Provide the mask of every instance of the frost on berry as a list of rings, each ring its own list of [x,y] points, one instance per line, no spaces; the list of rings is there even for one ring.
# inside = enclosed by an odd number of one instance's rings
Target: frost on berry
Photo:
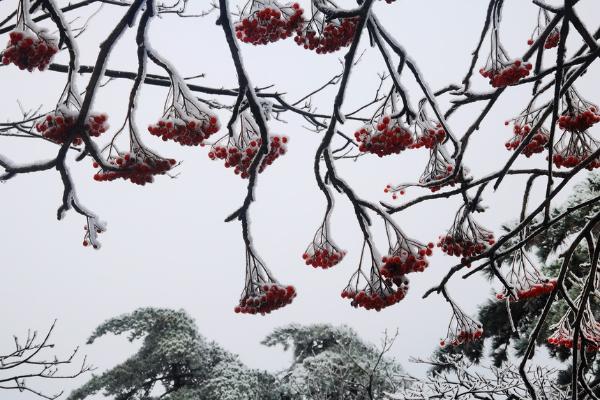
[[[526,43],[531,46],[541,35],[545,30],[547,26],[551,20],[548,10],[544,9],[540,7],[538,14],[537,24],[530,38]],[[550,32],[546,38],[544,45],[544,49],[549,49],[553,48],[557,46],[560,40],[560,34],[559,30],[555,26]]]
[[[242,292],[239,303],[234,309],[235,313],[254,314],[259,314],[264,315],[290,304],[296,296],[296,292],[294,287],[280,284],[273,278],[271,273],[261,261],[254,255],[250,249],[246,249],[246,269],[245,286]]]
[[[512,121],[513,125],[513,137],[508,141],[505,144],[506,149],[510,151],[516,150],[522,142],[524,138],[531,134],[531,130],[538,124],[542,109],[538,109],[534,110],[526,109],[523,113],[516,118],[510,121],[505,122],[506,126]],[[531,155],[543,152],[545,148],[547,148],[550,136],[548,130],[541,126],[533,135],[532,139],[531,139],[521,152],[528,158],[532,156]]]
[[[15,30],[9,33],[9,41],[4,51],[0,54],[4,65],[13,64],[22,70],[27,70],[31,72],[35,69],[42,71],[46,69],[54,55],[59,51],[56,43],[56,39],[49,36],[41,29],[36,31],[28,29],[26,30]]]
[[[455,171],[455,163],[442,145],[439,145],[430,151],[430,158],[426,167],[419,180],[420,185],[428,188],[433,192],[439,191],[444,186],[454,186],[458,179],[458,176],[444,183],[438,183],[453,175]],[[463,170],[467,171],[464,167]]]
[[[588,301],[585,306],[582,319],[580,323],[581,328],[580,333],[585,343],[585,350],[589,352],[597,352],[600,348],[600,324],[596,320],[593,312]],[[553,334],[546,340],[550,345],[572,349],[574,344],[573,339],[574,335],[573,328],[569,317],[574,318],[574,317],[569,309],[562,318],[554,325],[549,329],[553,329]],[[582,343],[581,338],[578,342],[578,349],[581,349]]]
[[[306,264],[316,268],[328,269],[338,264],[342,260],[346,253],[344,250],[340,250],[330,239],[328,231],[328,222],[326,217],[322,224],[316,232],[312,241],[308,246],[302,256],[302,257]]]
[[[384,193],[391,193],[393,199],[397,199],[399,195],[404,195],[408,188],[415,186],[427,188],[432,192],[438,192],[442,187],[453,186],[461,179],[470,179],[470,178],[459,174],[467,175],[468,171],[466,167],[462,167],[462,172],[451,179],[444,181],[455,173],[455,164],[453,160],[446,150],[444,145],[439,144],[430,149],[430,157],[424,170],[417,183],[406,183],[394,185],[388,184],[384,189]]]
[[[393,118],[389,115],[381,115],[378,120],[364,126],[355,132],[355,137],[359,145],[359,151],[366,153],[370,153],[375,154],[381,157],[393,154],[398,154],[402,151],[411,147],[414,142],[413,136],[409,129],[401,122],[399,118]]]
[[[98,235],[102,233],[106,230],[106,223],[99,220],[96,216],[92,215],[87,215],[87,223],[84,227],[85,235],[84,233],[83,246],[86,247],[91,247],[95,249],[100,249],[100,244],[98,240]]]
[[[446,338],[440,342],[441,346],[443,347],[447,345],[458,346],[465,343],[480,340],[483,335],[483,328],[481,324],[467,315],[448,297],[447,298],[451,305],[453,313],[448,328]]]
[[[166,159],[138,146],[133,146],[132,151],[127,153],[118,153],[109,155],[107,162],[113,169],[104,169],[95,162],[93,167],[101,169],[94,175],[94,180],[99,181],[113,181],[117,179],[124,179],[138,185],[143,185],[154,182],[154,175],[164,175],[174,167],[177,163],[175,159]]]
[[[542,275],[538,268],[532,262],[525,250],[519,249],[512,254],[509,259],[510,265],[510,270],[506,277],[509,284],[512,288],[516,297],[512,295],[506,288],[502,293],[498,293],[495,297],[499,300],[507,299],[512,302],[536,297],[547,294],[553,291],[556,285],[556,279],[550,279]]]
[[[584,132],[600,121],[600,114],[597,106],[583,99],[572,86],[565,94],[561,101],[561,106],[562,112],[557,122],[560,129],[573,133],[580,132]]]
[[[467,259],[482,253],[495,243],[494,236],[492,232],[482,227],[474,221],[467,206],[463,205],[458,211],[455,217],[453,224],[446,234],[440,236],[437,246],[441,248],[444,253],[451,256],[461,257],[463,262]]]
[[[208,155],[211,160],[224,160],[224,164],[226,168],[232,168],[236,174],[245,179],[249,178],[249,170],[254,159],[259,153],[262,143],[258,127],[252,116],[249,113],[245,112],[240,115],[240,126],[239,133],[233,137],[227,136],[223,138],[213,145]],[[287,136],[269,135],[268,153],[263,157],[258,168],[258,173],[261,173],[278,158],[286,153],[288,140]]]
[[[185,146],[203,146],[205,140],[220,130],[220,126],[217,117],[199,103],[187,87],[185,83],[169,64],[170,75],[172,81],[165,105],[165,109],[162,118],[155,124],[148,126],[148,131],[153,135],[160,137],[165,141],[171,140]]]
[[[408,126],[401,121],[401,115],[397,104],[399,95],[395,89],[392,89],[390,93],[381,104],[369,122],[355,132],[354,136],[359,145],[359,151],[365,153],[370,153],[375,154],[381,157],[393,154],[398,154],[407,149],[412,148],[415,143],[415,136]]]
[[[357,25],[359,21],[359,17],[354,17],[334,19],[327,21],[324,15],[319,11],[315,11],[311,18],[296,30],[296,35],[294,39],[297,44],[308,50],[313,50],[318,54],[332,53],[351,44],[356,32]]]
[[[576,166],[589,157],[598,149],[599,143],[586,131],[592,126],[600,121],[600,114],[598,114],[598,107],[580,97],[574,88],[570,88],[561,100],[561,114],[557,122],[558,126],[563,132],[558,140],[554,145],[554,153],[552,161],[558,168],[562,167],[571,168]],[[600,167],[600,158],[597,157],[587,164],[586,169],[592,170]]]
[[[489,79],[490,85],[495,88],[503,88],[517,83],[523,78],[527,77],[532,69],[532,64],[524,62],[518,59],[511,61],[502,45],[499,36],[499,28],[501,17],[501,2],[497,2],[493,6],[492,15],[493,25],[493,29],[490,29],[490,40],[491,50],[484,67],[479,70],[480,74],[485,78]]]
[[[419,102],[419,108],[417,116],[415,120],[415,129],[416,139],[411,147],[416,149],[423,147],[427,149],[432,149],[446,140],[446,132],[440,123],[429,118],[425,109],[425,101],[423,100]]]
[[[380,269],[378,258],[369,244],[367,252],[369,256],[365,253],[367,241],[364,242],[359,265],[357,269],[350,279],[348,284],[341,293],[341,297],[351,300],[351,306],[355,308],[361,307],[367,310],[375,310],[377,311],[395,304],[404,299],[409,288],[409,279],[404,275],[397,275],[393,278],[384,277]],[[363,270],[363,264],[371,265],[368,273]]]
[[[380,269],[381,275],[386,278],[390,279],[396,283],[396,279],[402,279],[404,275],[414,272],[422,272],[427,268],[428,264],[427,256],[431,256],[434,244],[430,242],[427,246],[409,238],[396,226],[391,226],[386,222],[386,232],[388,237],[389,247],[388,254],[382,257],[382,265]]]
[[[558,45],[560,41],[560,33],[556,28],[548,35],[544,44],[544,48],[546,49],[550,49],[558,46]]]
[[[243,42],[255,45],[263,45],[283,39],[291,37],[297,30],[301,28],[304,22],[303,15],[303,10],[298,3],[282,5],[273,0],[250,0],[245,6],[240,14],[240,20],[236,23],[234,28],[237,38]]]
[[[502,59],[502,58],[494,60],[490,58],[486,66],[479,71],[484,78],[488,78],[491,86],[495,88],[501,88],[516,84],[523,78],[528,76],[532,68],[532,64],[528,63],[524,63],[520,60],[509,61],[508,59]]]
[[[598,149],[599,144],[591,135],[586,132],[570,132],[564,131],[554,147],[553,163],[559,168],[563,167],[570,168],[575,167],[590,156],[594,152]],[[597,157],[585,166],[589,171],[600,167],[600,158]]]
[[[412,147],[416,149],[419,148],[424,147],[428,149],[432,149],[444,141],[446,137],[446,133],[442,126],[438,123],[433,123],[432,121],[428,121],[423,123],[420,127],[421,131]]]
[[[64,143],[72,133],[71,131],[78,117],[78,112],[69,109],[63,106],[56,109],[53,113],[48,114],[37,122],[35,126],[37,131],[45,138],[59,144]],[[84,131],[91,137],[97,137],[108,130],[107,115],[102,113],[89,113],[84,126]],[[71,143],[76,146],[83,144],[81,134],[76,134]]]

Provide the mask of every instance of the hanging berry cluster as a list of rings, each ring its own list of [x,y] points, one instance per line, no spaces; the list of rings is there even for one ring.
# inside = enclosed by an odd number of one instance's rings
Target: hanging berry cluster
[[[263,45],[283,39],[291,37],[296,30],[300,29],[303,23],[303,10],[297,2],[290,5],[281,6],[274,1],[256,0],[251,0],[242,11],[240,20],[235,26],[236,37],[243,42],[255,45]]]
[[[398,277],[414,272],[422,272],[427,268],[428,264],[427,256],[431,256],[434,244],[432,243],[425,245],[407,237],[400,229],[394,226],[391,227],[392,233],[389,232],[389,224],[386,223],[386,232],[389,239],[394,238],[393,242],[389,240],[389,247],[388,254],[382,257],[382,265],[380,271],[382,276],[393,280]]]
[[[105,170],[94,161],[93,168],[102,168],[94,176],[94,180],[101,182],[104,181],[113,181],[117,179],[121,179],[128,180],[134,184],[143,185],[154,182],[154,175],[165,175],[177,162],[173,159],[165,159],[140,148],[135,148],[132,153],[117,154],[108,158],[108,164],[117,170]]]
[[[425,109],[426,99],[424,99],[419,102],[419,106],[417,116],[415,120],[415,129],[416,139],[414,143],[411,147],[416,149],[423,147],[427,149],[433,149],[446,140],[446,131],[440,123],[429,118]]]
[[[58,107],[53,114],[49,114],[35,125],[36,129],[43,137],[56,143],[62,144],[66,141],[78,117],[78,113],[67,109],[63,107]],[[90,113],[87,118],[87,121],[84,125],[84,131],[91,137],[97,137],[108,130],[107,115],[105,114]],[[71,143],[76,146],[81,145],[83,142],[81,135],[77,133]]]
[[[560,129],[572,132],[580,132],[584,131],[588,129],[596,123],[600,122],[600,113],[599,115],[596,106],[591,106],[590,108],[584,111],[577,111],[574,113],[569,112],[560,116],[558,120],[558,124]]]
[[[490,30],[490,40],[491,50],[484,67],[479,70],[480,74],[485,78],[489,79],[490,85],[495,88],[502,88],[515,84],[523,78],[529,75],[533,65],[519,60],[511,60],[508,56],[506,51],[502,45],[499,36],[499,28],[501,17],[502,2],[495,2],[492,6],[492,13],[491,17],[492,27]]]
[[[531,46],[534,42],[534,38],[538,39],[537,38],[545,31],[546,27],[550,21],[550,17],[548,11],[540,7],[538,14],[538,19],[536,27],[533,32],[530,39],[526,43]],[[560,34],[559,30],[555,27],[548,35],[544,43],[544,49],[551,49],[557,46],[560,40]]]
[[[328,233],[328,225],[326,218],[316,232],[312,242],[309,245],[303,254],[302,257],[306,264],[316,268],[328,269],[338,264],[342,260],[346,253],[345,251],[339,249],[330,239]]]
[[[367,310],[375,310],[377,311],[395,304],[404,299],[409,288],[409,279],[404,275],[399,274],[392,277],[384,277],[382,273],[373,249],[371,243],[365,240],[361,254],[360,262],[357,269],[350,279],[348,284],[341,293],[341,297],[352,300],[350,305],[355,308],[361,307]],[[363,264],[366,257],[365,250],[368,243],[368,265],[370,265],[370,270],[368,276],[363,269]],[[365,284],[361,285],[361,280],[365,280]]]
[[[586,343],[585,350],[589,352],[597,352],[600,348],[600,324],[596,320],[588,302],[585,307],[580,325],[581,328],[580,333]],[[573,349],[573,344],[574,333],[569,318],[570,310],[561,319],[558,323],[553,326],[554,332],[547,340],[548,343],[557,347],[563,347],[569,349]],[[581,349],[582,342],[581,338],[578,342],[578,349]]]
[[[172,140],[182,145],[189,146],[194,146],[203,145],[205,140],[215,133],[219,131],[220,127],[216,116],[210,115],[203,121],[192,118],[164,118],[160,120],[155,124],[148,127],[148,131],[153,135],[161,137],[165,141]]]
[[[257,126],[252,117],[248,113],[243,113],[240,118],[240,134],[233,138],[227,136],[227,145],[214,144],[208,155],[211,160],[225,160],[224,164],[226,168],[233,168],[235,174],[240,176],[245,179],[249,177],[249,169],[254,159],[259,152],[262,144],[262,140]],[[258,168],[258,172],[261,173],[278,158],[286,153],[287,149],[286,145],[289,139],[285,136],[272,135],[269,137],[268,152],[263,158]]]
[[[351,306],[355,308],[361,307],[367,310],[373,310],[380,311],[385,308],[395,304],[404,299],[408,290],[408,279],[404,276],[397,278],[396,282],[397,288],[393,287],[391,279],[383,279],[379,273],[373,274],[373,272],[363,288],[359,289],[356,284],[350,283],[347,286],[341,293],[341,298],[346,298],[351,300]],[[351,277],[351,282],[355,279]]]
[[[559,31],[555,29],[554,31],[549,34],[544,44],[544,48],[546,49],[550,49],[558,46],[558,45],[560,41],[560,33]]]
[[[495,243],[494,237],[493,233],[482,227],[474,221],[468,208],[464,204],[457,213],[452,226],[445,235],[440,235],[437,246],[441,248],[443,252],[451,256],[461,257],[463,262],[467,258],[475,256],[482,253]]]
[[[97,235],[103,233],[106,229],[105,224],[100,222],[95,218],[88,217],[88,223],[84,227],[85,235],[84,233],[84,238],[82,243],[85,248],[91,245],[94,249],[97,249],[101,246],[97,240]]]
[[[514,136],[508,141],[505,144],[506,149],[510,151],[518,148],[524,138],[531,133],[531,128],[537,124],[537,116],[539,116],[539,112],[531,113],[527,111],[525,113],[513,120],[514,124],[513,129]],[[522,151],[522,154],[528,158],[535,154],[543,152],[547,146],[549,141],[549,132],[544,127],[540,127]],[[505,125],[509,125],[509,121],[505,121]]]
[[[419,179],[419,184],[429,188],[433,192],[437,192],[444,186],[454,186],[460,177],[458,175],[454,178],[442,184],[436,183],[449,177],[454,173],[455,167],[454,162],[441,144],[432,149],[431,151],[429,160],[424,171]]]
[[[184,146],[202,146],[206,140],[220,130],[220,125],[217,117],[204,107],[189,90],[186,84],[170,64],[168,67],[171,80],[171,84],[167,98],[162,118],[155,124],[148,126],[148,130],[152,135],[160,137],[165,141],[172,140]]]
[[[457,346],[467,342],[477,341],[483,337],[483,329],[482,325],[471,318],[462,311],[453,301],[449,300],[452,307],[453,313],[449,325],[446,338],[440,341],[440,346],[444,347],[448,345]]]
[[[9,40],[6,49],[1,53],[3,65],[13,64],[22,70],[27,70],[31,72],[35,69],[42,71],[46,69],[54,55],[59,51],[54,39],[48,38],[42,31],[38,32],[16,30],[9,33]]]
[[[538,269],[532,262],[528,254],[523,249],[519,249],[512,254],[510,262],[510,271],[507,277],[507,281],[513,288],[516,297],[505,289],[503,293],[499,293],[495,296],[499,301],[508,298],[512,303],[520,300],[533,298],[547,294],[553,291],[556,285],[556,279],[550,279],[543,276]]]
[[[303,27],[296,30],[295,42],[306,49],[313,50],[318,54],[332,53],[351,44],[355,34],[360,17],[353,17],[336,19],[326,22],[322,13],[316,12],[312,17],[309,22],[303,25]]]
[[[383,115],[377,124],[370,124],[363,127],[355,132],[355,137],[359,144],[359,151],[366,153],[376,154],[380,157],[393,154],[397,154],[406,149],[411,148],[414,143],[414,139],[412,134],[401,122],[399,118],[392,118],[388,115]]]
[[[586,131],[582,132],[563,132],[560,138],[554,146],[555,153],[552,159],[553,163],[559,168],[563,167],[570,168],[575,167],[590,156],[594,152],[598,149],[598,142],[590,135]],[[596,158],[586,165],[586,169],[592,170],[600,167],[600,158]]]
[[[515,84],[523,78],[528,76],[532,68],[532,63],[524,63],[520,60],[515,60],[512,62],[505,62],[497,61],[490,66],[480,69],[480,73],[484,78],[488,78],[491,86],[495,88],[501,88]]]
[[[582,98],[578,93],[575,88],[571,87],[565,94],[561,101],[562,112],[557,122],[560,129],[570,132],[584,132],[600,121],[600,115],[598,112],[598,106],[595,105]]]
[[[421,134],[417,136],[417,140],[415,142],[411,147],[416,149],[419,148],[424,147],[427,149],[432,149],[438,145],[438,144],[443,143],[446,138],[446,132],[439,123],[429,127],[423,129]]]
[[[292,286],[287,286],[279,284],[272,276],[270,272],[261,261],[257,259],[251,251],[247,248],[246,255],[246,283],[241,295],[239,303],[234,309],[235,313],[252,314],[259,314],[264,315],[290,304],[296,296],[296,289]]]
[[[419,179],[417,184],[414,183],[393,185],[389,184],[384,188],[384,193],[392,193],[392,199],[397,199],[399,195],[405,195],[407,187],[414,186],[419,186],[428,188],[432,192],[437,192],[443,187],[448,186],[452,187],[461,179],[459,175],[443,183],[438,183],[453,175],[455,166],[453,160],[442,145],[438,143],[430,152],[430,157],[424,171]],[[462,169],[466,172],[466,167]]]

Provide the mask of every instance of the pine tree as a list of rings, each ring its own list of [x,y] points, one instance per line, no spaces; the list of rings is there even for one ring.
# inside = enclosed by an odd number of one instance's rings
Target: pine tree
[[[384,392],[393,392],[404,383],[400,376],[403,370],[399,363],[385,356],[395,338],[386,334],[379,348],[361,340],[355,331],[344,325],[336,327],[328,324],[317,324],[304,326],[292,324],[275,330],[262,343],[268,346],[282,345],[285,350],[292,349],[293,359],[291,366],[281,373],[281,381],[285,390],[285,396],[295,399],[332,400],[360,400],[384,398]]]
[[[239,361],[237,356],[225,350],[215,343],[208,341],[198,333],[195,323],[185,312],[166,309],[142,308],[131,313],[110,319],[99,326],[88,340],[89,344],[109,333],[117,335],[129,333],[128,340],[144,339],[139,351],[124,362],[98,376],[94,376],[91,380],[70,395],[67,400],[83,400],[101,391],[107,396],[114,396],[114,400],[193,400],[200,399],[207,400],[272,399],[274,378],[265,372],[249,369]]]

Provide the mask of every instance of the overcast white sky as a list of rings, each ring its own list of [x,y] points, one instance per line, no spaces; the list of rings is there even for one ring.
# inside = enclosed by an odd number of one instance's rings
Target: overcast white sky
[[[288,365],[290,355],[258,344],[273,328],[293,322],[348,324],[366,339],[377,343],[385,329],[401,331],[392,352],[412,373],[424,372],[408,363],[409,356],[428,356],[444,335],[451,310],[439,295],[422,300],[423,291],[436,284],[457,259],[435,253],[426,272],[412,275],[409,296],[400,303],[379,313],[354,309],[338,296],[358,262],[362,236],[346,199],[338,196],[331,226],[332,237],[348,254],[342,263],[329,271],[314,270],[304,265],[300,257],[322,219],[325,201],[314,181],[312,161],[321,136],[303,128],[303,121],[286,114],[287,124],[271,123],[271,131],[290,136],[289,152],[260,175],[251,214],[255,247],[279,281],[295,285],[299,294],[293,304],[266,317],[237,315],[232,312],[243,286],[244,250],[239,222],[224,224],[223,219],[242,203],[247,183],[206,156],[207,149],[181,147],[148,135],[144,127],[160,118],[167,89],[147,86],[141,92],[137,117],[145,143],[165,156],[183,160],[177,180],[159,176],[154,184],[142,187],[125,182],[96,183],[90,161],[71,164],[80,200],[108,222],[108,231],[101,235],[101,251],[81,247],[84,220],[72,212],[60,223],[55,218],[63,188],[57,171],[18,177],[1,185],[0,232],[0,275],[2,282],[0,318],[0,349],[10,348],[13,334],[24,336],[28,328],[44,331],[57,318],[54,340],[58,353],[66,354],[77,344],[100,372],[127,358],[137,348],[122,338],[105,338],[90,346],[83,345],[94,328],[107,318],[147,306],[185,309],[196,321],[202,334],[237,354],[248,366],[276,370]],[[378,1],[373,10],[408,51],[433,89],[461,81],[484,20],[487,0],[398,0],[393,6]],[[216,14],[202,19],[179,19],[168,16],[152,22],[149,35],[155,49],[177,66],[183,75],[207,74],[196,83],[234,88],[237,81],[222,31],[215,24]],[[296,99],[338,73],[343,52],[320,56],[300,48],[291,39],[264,47],[241,46],[252,81],[257,87],[272,84],[290,100]],[[374,156],[337,163],[339,173],[367,200],[389,200],[382,191],[385,184],[417,180],[424,167],[428,152],[419,150],[381,159]],[[529,99],[530,87],[509,89],[473,139],[466,160],[476,178],[496,169],[510,156],[503,146],[511,132],[502,122],[518,114]],[[11,67],[0,69],[2,121],[18,117],[18,99],[24,108],[51,107],[59,97],[66,75],[53,72],[28,74]],[[458,199],[422,204],[394,217],[408,235],[424,242],[433,241],[450,226],[458,204]],[[515,58],[524,52],[537,15],[529,1],[507,0],[501,34],[506,47]],[[524,180],[508,178],[496,193],[486,191],[484,199],[490,210],[477,218],[483,225],[499,233],[500,224],[517,216]],[[371,99],[384,66],[376,49],[368,49],[352,75],[344,110],[351,110]],[[95,17],[80,42],[83,64],[92,64],[101,41],[124,10],[105,6]],[[112,128],[121,125],[131,81],[113,81],[99,91],[93,110],[107,112]],[[20,163],[51,157],[57,148],[35,140],[17,141],[5,138],[0,141],[0,153]],[[491,286],[477,276],[467,281],[456,279],[449,284],[451,295],[470,313],[491,294]],[[109,68],[134,71],[134,32],[126,32],[110,60]],[[599,68],[594,66],[577,87],[591,102],[600,102],[598,88]],[[454,132],[462,133],[481,109],[479,105],[464,109],[449,120]],[[579,14],[595,30],[593,15],[600,15],[598,0],[581,0]],[[50,391],[63,387],[68,391],[89,379],[85,376],[75,381],[45,382],[40,387]],[[313,102],[329,115],[333,90]],[[403,79],[414,103],[422,97],[411,77]],[[545,166],[544,156],[518,161],[521,166]],[[0,18],[16,7],[15,0],[0,1]],[[490,90],[486,81],[478,75],[472,77],[475,90]],[[0,399],[29,399],[28,395],[1,392]],[[398,203],[425,192],[413,189]],[[342,129],[351,135],[356,125],[348,124]],[[541,185],[535,192],[537,202],[542,198]],[[385,239],[379,235],[381,251],[385,252]],[[64,62],[67,55],[61,54],[56,60]],[[82,89],[87,76],[80,77]]]

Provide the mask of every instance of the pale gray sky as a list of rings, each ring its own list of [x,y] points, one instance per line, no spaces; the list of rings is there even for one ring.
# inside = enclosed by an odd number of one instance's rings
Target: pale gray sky
[[[146,144],[164,156],[183,160],[177,180],[159,176],[154,184],[142,187],[125,182],[95,183],[90,160],[70,164],[80,200],[108,223],[108,231],[101,235],[102,249],[97,251],[82,247],[84,219],[71,212],[59,223],[55,216],[63,189],[57,171],[18,177],[0,186],[3,205],[0,209],[1,274],[3,307],[0,312],[0,349],[11,347],[11,334],[24,335],[28,328],[44,331],[56,317],[58,322],[54,336],[57,351],[66,354],[77,344],[100,372],[127,358],[136,348],[121,338],[105,338],[90,346],[83,345],[94,328],[105,319],[145,306],[183,308],[194,317],[202,334],[238,354],[248,366],[276,370],[288,365],[290,355],[258,344],[273,328],[293,322],[348,324],[366,339],[377,343],[384,329],[401,331],[392,353],[412,372],[421,373],[407,362],[410,356],[427,357],[445,334],[451,310],[439,295],[422,300],[423,291],[436,284],[457,259],[435,252],[425,273],[412,274],[410,292],[404,301],[379,313],[355,309],[338,296],[357,264],[363,238],[346,199],[338,195],[331,225],[332,239],[348,252],[344,262],[326,272],[305,266],[300,257],[322,219],[325,198],[315,185],[312,163],[321,136],[302,128],[302,120],[287,114],[288,124],[270,123],[271,132],[290,136],[289,152],[259,176],[256,200],[251,209],[252,233],[257,251],[281,282],[295,285],[299,294],[292,304],[265,317],[238,315],[232,312],[243,286],[244,250],[239,222],[224,223],[223,218],[241,204],[247,184],[220,163],[209,160],[203,148],[182,148],[149,135],[144,127],[160,118],[167,88],[143,87],[137,117]],[[408,50],[433,89],[461,81],[484,20],[486,0],[398,0],[393,6],[379,1],[373,8],[384,24]],[[221,28],[215,25],[216,14],[202,19],[178,19],[168,16],[152,22],[149,35],[155,49],[177,66],[182,75],[207,74],[196,83],[234,88],[237,82]],[[339,72],[344,51],[324,56],[301,49],[291,39],[264,47],[241,46],[252,81],[257,87],[272,84],[293,101]],[[381,159],[375,156],[337,162],[338,171],[365,199],[391,201],[381,190],[388,183],[415,181],[421,174],[428,155],[423,149]],[[511,132],[502,122],[518,114],[529,100],[530,87],[509,88],[472,141],[466,160],[476,178],[498,168],[510,155],[503,147]],[[24,108],[51,107],[59,97],[66,75],[53,72],[24,73],[11,66],[0,69],[2,121],[18,117],[18,99]],[[419,205],[394,217],[407,235],[424,242],[433,241],[450,226],[459,202],[455,199]],[[506,0],[501,36],[512,57],[522,55],[538,14],[529,1]],[[487,190],[483,198],[490,209],[477,220],[498,234],[501,223],[517,217],[524,180],[509,177],[495,194]],[[376,49],[368,49],[352,74],[344,110],[351,110],[371,99],[384,66]],[[93,110],[107,112],[112,128],[119,127],[125,114],[130,81],[114,81],[99,91]],[[100,41],[123,10],[106,6],[96,15],[80,42],[82,64],[92,64]],[[456,278],[449,285],[452,296],[470,314],[490,295],[490,285],[478,276],[465,281]],[[0,153],[20,162],[49,158],[57,149],[40,141],[1,139]],[[134,32],[126,32],[110,60],[109,68],[134,71]],[[591,102],[600,103],[598,66],[593,66],[577,87]],[[464,108],[450,119],[452,129],[459,134],[471,123],[481,105]],[[594,31],[593,16],[600,12],[597,0],[580,0],[580,14]],[[50,392],[62,387],[68,392],[88,379],[85,375],[76,381],[43,382],[39,387]],[[313,102],[323,113],[331,113],[331,89]],[[415,104],[422,96],[411,77],[403,79]],[[522,166],[545,166],[543,155],[517,162]],[[474,90],[489,91],[487,81],[478,75],[473,76]],[[0,1],[0,17],[16,7],[15,0]],[[0,399],[28,400],[29,395],[1,392]],[[412,188],[398,203],[426,192]],[[382,253],[386,250],[381,228],[376,229]],[[351,136],[356,125],[349,123],[342,129]],[[542,198],[541,185],[534,193],[537,202]],[[82,76],[79,87],[83,88],[87,76]],[[477,68],[485,62],[485,49]],[[64,62],[67,55],[61,54],[56,60]],[[226,121],[227,113],[220,113],[221,121]]]

